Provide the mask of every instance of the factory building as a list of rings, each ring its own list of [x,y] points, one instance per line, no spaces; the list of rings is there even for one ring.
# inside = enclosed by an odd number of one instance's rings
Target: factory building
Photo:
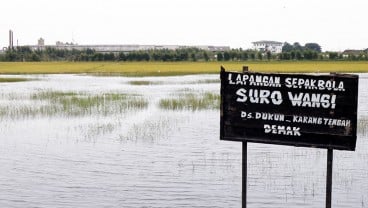
[[[8,49],[13,49],[14,47],[14,42],[13,31],[11,30],[9,30],[9,44]]]
[[[227,46],[210,46],[206,45],[200,46],[194,46],[172,45],[147,45],[129,44],[107,45],[109,44],[103,45],[80,45],[73,43],[65,43],[57,41],[55,45],[45,45],[44,39],[40,38],[37,45],[27,45],[33,50],[43,50],[47,47],[49,47],[64,50],[82,50],[91,49],[97,52],[107,53],[111,52],[115,53],[116,52],[131,52],[135,51],[156,50],[164,49],[173,50],[189,48],[196,48],[208,51],[216,52],[229,51],[231,47]]]
[[[0,48],[0,54],[3,54],[5,51],[14,49],[14,38],[13,31],[11,30],[9,30],[9,38],[8,47],[6,47]]]
[[[282,42],[272,41],[255,41],[257,42],[252,42],[253,44],[254,49],[261,52],[266,52],[268,51],[272,53],[281,53],[282,51],[283,44]]]
[[[38,45],[23,45],[29,47],[33,50],[43,50],[48,47],[63,50],[84,50],[91,49],[97,52],[105,53],[130,52],[136,51],[159,50],[164,49],[173,50],[191,48],[197,48],[203,50],[214,52],[222,52],[231,50],[229,46],[220,46],[202,45],[196,46],[174,45],[149,45],[127,44],[120,44],[114,45],[110,44],[98,45],[79,45],[75,43],[72,43],[57,41],[55,45],[46,45],[44,38],[39,38],[37,44]],[[9,46],[6,48],[5,46],[0,53],[6,50],[10,50],[14,48],[14,40],[13,31],[9,29]]]

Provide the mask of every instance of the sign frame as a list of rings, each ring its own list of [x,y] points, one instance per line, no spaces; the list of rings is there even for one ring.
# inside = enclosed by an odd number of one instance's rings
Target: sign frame
[[[225,72],[225,70],[221,70],[221,98],[220,133],[220,140],[239,141],[308,147],[345,150],[354,151],[356,146],[357,114],[358,92],[358,82],[359,76],[350,74],[325,74],[321,75],[301,74],[245,72]],[[293,99],[300,95],[297,92],[307,94],[311,98],[311,94],[321,96],[321,94],[334,99],[334,109],[331,103],[318,103],[319,108],[314,108],[306,106],[292,106],[291,101],[287,99],[289,92]],[[250,91],[249,88],[254,88],[253,93],[258,92],[258,96],[262,96],[260,91],[278,91],[280,96],[282,95],[283,103],[278,105],[250,103],[249,94],[247,99],[244,91]],[[234,84],[237,80],[233,77],[241,75],[254,76],[263,76],[269,79],[274,78],[279,78],[279,82],[274,83],[274,87],[264,86],[247,86],[251,83],[241,84],[248,80],[238,80],[240,85]],[[321,90],[318,85],[313,87],[302,85],[298,85],[298,80],[317,81],[321,80],[330,83],[334,83],[335,88]],[[279,126],[290,127],[288,134],[293,132],[293,127],[301,130],[295,134],[302,134],[298,137],[283,134],[280,135],[269,133],[278,131]],[[283,122],[273,121],[265,121],[261,119],[256,119],[255,112],[259,118],[262,114],[274,116],[280,115],[284,117]],[[294,122],[295,117],[300,117],[300,120],[307,119],[314,120],[320,124],[312,123]],[[244,112],[247,114],[254,114],[249,118],[240,118]],[[235,102],[234,97],[241,101],[248,100],[245,102]],[[322,108],[321,105],[330,105],[330,107]],[[290,85],[295,79],[297,84]],[[290,86],[286,87],[286,78]],[[266,124],[269,128],[266,135]],[[261,129],[265,133],[258,133]],[[271,102],[270,98],[264,101]],[[241,92],[235,91],[243,88]],[[290,118],[287,121],[285,117]],[[332,123],[336,125],[327,125]],[[346,103],[342,103],[346,99]]]

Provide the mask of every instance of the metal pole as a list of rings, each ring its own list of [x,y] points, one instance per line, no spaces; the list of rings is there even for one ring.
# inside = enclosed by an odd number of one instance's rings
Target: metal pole
[[[247,141],[243,141],[242,144],[242,208],[246,208],[247,206]],[[247,72],[248,70],[248,66],[243,66],[243,72]]]
[[[242,208],[246,208],[247,204],[247,143],[248,142],[244,141],[242,143]]]
[[[249,69],[248,66],[243,66],[243,72],[248,72]]]
[[[333,160],[333,149],[328,149],[327,162],[327,172],[326,189],[326,208],[331,208],[332,194],[332,178]]]

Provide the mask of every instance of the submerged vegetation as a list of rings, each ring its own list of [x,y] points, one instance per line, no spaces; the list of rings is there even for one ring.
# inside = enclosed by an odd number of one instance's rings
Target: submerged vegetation
[[[5,82],[18,82],[31,81],[32,79],[23,78],[11,77],[0,77],[0,83]]]
[[[143,139],[146,141],[153,141],[157,139],[165,139],[169,137],[169,132],[175,128],[177,122],[179,122],[175,119],[171,118],[166,115],[162,115],[157,117],[156,117],[149,120],[145,120],[141,122],[135,123],[132,124],[125,134],[120,134],[119,137],[120,141],[137,141],[141,139]]]
[[[162,84],[162,82],[158,82],[143,80],[135,80],[133,81],[129,81],[129,84],[132,85],[157,85]]]
[[[28,104],[23,99],[25,98],[19,98],[21,104],[17,105],[17,99],[13,100],[13,105],[0,106],[0,117],[21,118],[25,117],[48,116],[48,117],[55,116],[69,116],[100,115],[104,116],[126,112],[127,110],[142,109],[148,107],[148,102],[143,98],[139,96],[115,93],[98,94],[98,95],[79,92],[45,91],[30,94],[29,100],[33,101]]]
[[[207,92],[198,94],[192,93],[194,92],[191,92],[187,93],[183,93],[178,96],[173,98],[169,98],[161,99],[159,103],[160,108],[168,110],[192,110],[192,111],[208,109],[219,109],[220,105],[220,95],[218,94]]]
[[[188,84],[207,84],[220,83],[220,79],[203,79],[205,80],[200,80],[193,82],[188,82]]]

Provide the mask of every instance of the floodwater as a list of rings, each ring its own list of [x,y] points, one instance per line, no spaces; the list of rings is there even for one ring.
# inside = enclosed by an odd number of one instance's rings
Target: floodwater
[[[219,141],[219,109],[187,109],[171,110],[160,107],[160,100],[174,97],[183,92],[219,94],[219,75],[205,75],[166,77],[103,77],[76,75],[14,75],[10,77],[23,77],[35,79],[31,81],[12,83],[0,83],[0,207],[80,207],[191,207],[241,207],[241,142]],[[307,148],[248,143],[248,207],[260,208],[283,207],[325,207],[326,156],[327,150]],[[360,74],[357,151],[334,151],[332,207],[348,207],[361,208],[368,207],[368,141],[367,137],[368,117],[368,76]],[[59,98],[55,98],[54,102],[33,95],[44,92],[74,92],[92,95],[98,95],[111,93],[138,96],[146,101],[146,105],[113,111],[104,109],[109,105],[94,104],[92,111],[65,112],[84,105],[63,105],[70,109],[37,108],[44,105],[55,105]]]

